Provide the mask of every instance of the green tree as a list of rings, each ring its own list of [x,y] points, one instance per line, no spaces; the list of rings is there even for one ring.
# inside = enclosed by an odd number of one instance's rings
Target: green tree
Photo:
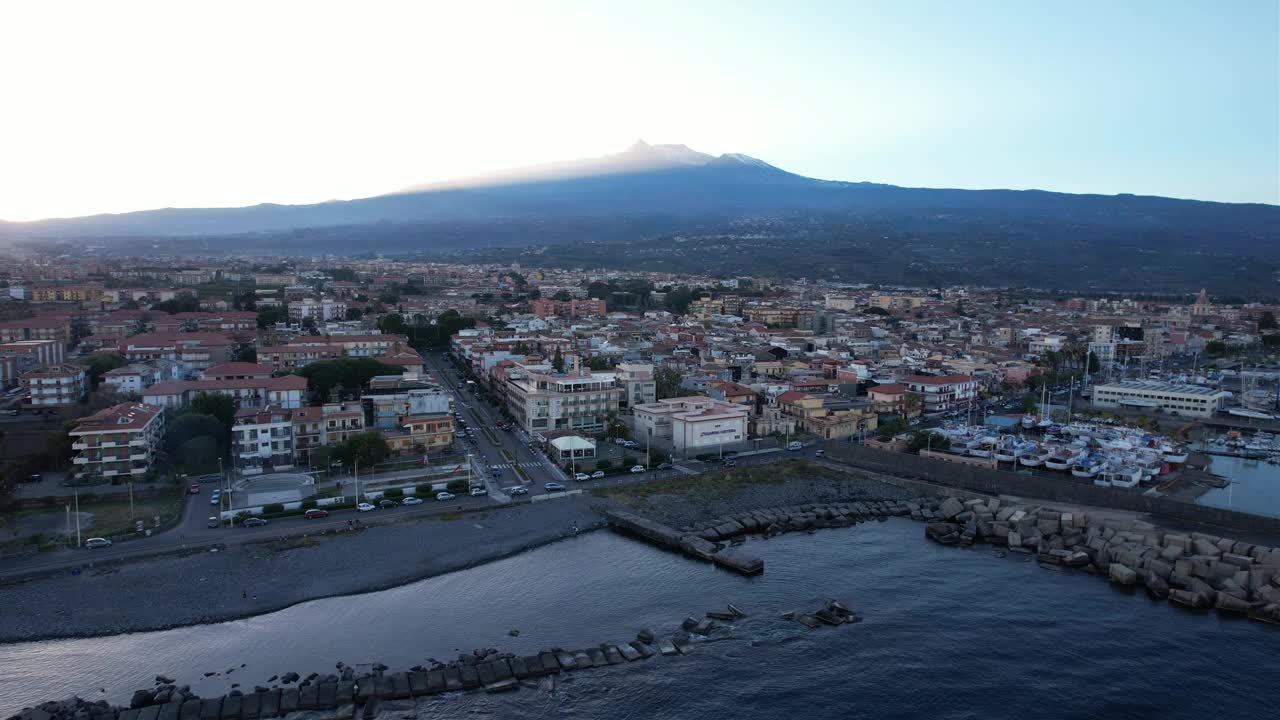
[[[337,446],[337,454],[349,468],[358,463],[362,466],[371,467],[383,461],[389,453],[389,448],[381,432],[377,431],[365,431],[351,436]]]
[[[364,388],[372,377],[380,375],[401,375],[405,370],[403,366],[388,365],[371,358],[344,358],[333,360],[312,362],[297,372],[308,379],[309,390],[321,397],[329,397],[331,390],[338,386],[349,389]]]
[[[377,326],[382,332],[390,334],[404,334],[406,330],[406,326],[403,316],[398,313],[390,313],[379,318]]]
[[[362,308],[354,306],[351,306],[347,308],[345,315],[345,319],[349,321],[360,320],[363,316],[364,312]]]
[[[679,396],[682,392],[681,383],[683,379],[680,373],[668,368],[661,368],[654,373],[656,393],[657,399],[666,399]]]
[[[551,363],[552,367],[558,372],[563,372],[565,367],[564,360],[559,346],[557,345],[555,348],[554,354]]]
[[[908,449],[918,452],[925,449],[940,451],[947,450],[950,446],[950,440],[945,436],[927,431],[913,431],[908,442]]]
[[[188,470],[199,469],[207,469],[216,464],[221,453],[217,439],[207,435],[203,435],[191,439],[177,446],[172,453],[173,459],[185,466]]]
[[[864,308],[861,312],[866,315],[873,315],[886,316],[891,315],[889,311],[883,308],[876,306]]]
[[[189,293],[180,293],[173,299],[152,304],[151,309],[157,311],[165,312],[169,314],[175,314],[181,312],[195,312],[200,310],[200,304],[198,299],[193,295]]]
[[[236,408],[234,399],[229,396],[215,393],[199,392],[192,399],[189,407],[191,413],[213,416],[223,425],[228,435],[234,422]]]
[[[1267,310],[1262,313],[1258,321],[1257,326],[1259,330],[1277,329],[1280,325],[1273,311]]]
[[[240,362],[257,363],[257,350],[252,344],[242,344],[237,347],[233,357],[234,361]]]
[[[267,307],[259,311],[257,317],[257,324],[260,329],[266,329],[272,327],[278,322],[283,322],[288,320],[288,313],[286,308],[279,306]]]
[[[220,419],[212,415],[193,412],[186,412],[177,416],[166,430],[163,445],[167,452],[176,453],[181,446],[197,438],[206,437],[212,438],[216,442],[215,457],[224,454],[229,442],[229,426],[224,424]]]
[[[593,371],[600,372],[607,371],[613,367],[613,363],[608,358],[602,357],[592,357],[587,359],[585,363],[587,368]]]
[[[1213,340],[1206,343],[1204,347],[1206,354],[1213,357],[1220,357],[1226,355],[1228,349],[1226,343],[1220,340]]]
[[[122,356],[115,353],[95,353],[84,360],[85,372],[91,389],[97,389],[103,374],[109,371],[126,365],[128,361]]]

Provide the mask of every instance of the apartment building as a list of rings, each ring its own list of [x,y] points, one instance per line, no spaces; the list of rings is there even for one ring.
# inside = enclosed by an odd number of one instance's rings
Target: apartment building
[[[87,383],[83,368],[77,365],[64,364],[41,368],[23,374],[20,379],[20,383],[28,392],[27,403],[34,408],[46,408],[68,406],[78,404],[87,394]]]
[[[615,385],[615,373],[551,373],[534,371],[517,365],[507,371],[506,396],[509,410],[517,423],[527,432],[533,434],[559,430],[574,430],[588,434],[599,433],[605,430],[609,416],[619,411],[623,390]]]
[[[642,363],[621,363],[615,367],[615,382],[622,391],[620,406],[626,408],[656,402],[656,383],[654,377],[654,368],[652,364]]]
[[[276,470],[293,468],[294,462],[293,422],[291,410],[276,406],[262,407],[243,407],[237,410],[232,429],[234,466],[243,474],[250,475]]]
[[[63,343],[52,340],[30,340],[0,344],[0,389],[8,389],[17,385],[21,375],[42,367],[61,365],[65,359]]]
[[[1092,389],[1092,406],[1103,409],[1115,409],[1158,410],[1183,416],[1208,418],[1223,410],[1229,392],[1205,386],[1148,381],[1134,380],[1098,385]]]
[[[22,341],[39,340],[48,340],[55,341],[65,346],[69,344],[72,334],[72,322],[70,317],[65,315],[45,315],[0,323],[0,343],[14,343]]]
[[[421,415],[400,417],[395,428],[384,431],[384,437],[390,449],[395,452],[431,453],[441,451],[450,447],[453,441],[454,425],[452,416],[448,415]]]
[[[580,299],[558,300],[546,298],[542,298],[531,301],[530,306],[531,312],[539,318],[554,316],[570,318],[591,317],[603,317],[606,313],[606,302],[602,299]]]
[[[275,405],[286,409],[302,408],[307,385],[307,379],[296,375],[286,375],[281,377],[178,381],[161,382],[142,391],[143,403],[160,407],[177,408],[184,407],[200,392],[227,395],[234,399],[239,407],[257,408]]]
[[[288,309],[290,319],[295,322],[301,322],[310,319],[318,323],[345,320],[348,305],[343,301],[327,299],[328,298],[318,300],[309,298],[295,302],[291,302]]]
[[[296,408],[292,412],[293,435],[296,460],[298,464],[307,465],[311,464],[311,453],[318,448],[340,444],[353,435],[365,431],[365,412],[359,400],[339,403],[332,403],[317,407]]]
[[[146,363],[134,363],[105,372],[102,376],[102,383],[123,394],[140,394],[148,388],[158,383],[176,379],[180,373],[177,364],[170,361],[157,360]]]
[[[965,375],[924,376],[915,375],[903,379],[909,391],[920,396],[920,405],[922,413],[930,415],[962,410],[978,397],[977,390],[979,385],[973,377]]]
[[[790,391],[778,397],[778,405],[783,413],[795,419],[800,430],[827,440],[850,438],[863,432],[874,431],[878,426],[878,417],[871,403],[857,403],[841,397],[808,394],[796,391]]]
[[[236,342],[224,334],[203,332],[174,332],[170,333],[145,333],[120,340],[115,351],[131,362],[140,362],[152,360],[167,360],[180,364],[184,375],[194,375],[210,367],[229,361]]]
[[[409,417],[439,415],[449,415],[452,411],[452,395],[438,387],[403,388],[392,392],[372,389],[362,398],[374,427],[385,430],[391,430],[400,426],[403,417]]]
[[[68,433],[72,439],[74,477],[78,479],[89,477],[111,478],[120,476],[137,477],[145,476],[150,469],[165,432],[165,416],[162,409],[138,403],[122,403],[79,420],[75,428]]]
[[[747,439],[748,411],[743,405],[718,401],[703,395],[658,400],[654,403],[637,406],[633,409],[636,438],[641,441],[657,441],[664,445],[668,443],[678,455],[694,455],[711,451],[741,449]]]
[[[876,412],[881,414],[898,415],[909,419],[919,416],[921,409],[921,403],[918,395],[913,395],[905,384],[897,383],[879,385],[868,389],[867,393],[874,406]]]
[[[284,345],[259,348],[257,352],[258,362],[278,371],[289,371],[303,367],[312,362],[348,357],[353,358],[367,357],[376,359],[411,349],[403,335],[380,335],[306,336],[297,338]]]

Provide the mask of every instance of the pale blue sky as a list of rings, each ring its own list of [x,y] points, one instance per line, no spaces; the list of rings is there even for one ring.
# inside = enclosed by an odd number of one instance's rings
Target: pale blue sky
[[[0,6],[0,25],[9,30],[0,51],[6,112],[0,116],[0,218],[18,219],[171,206],[219,206],[368,196],[415,184],[526,164],[617,152],[639,137],[653,143],[683,143],[707,153],[745,152],[797,173],[823,178],[937,187],[1006,187],[1280,203],[1280,4],[1275,0],[1112,2],[763,2],[399,2],[82,2],[53,0]]]

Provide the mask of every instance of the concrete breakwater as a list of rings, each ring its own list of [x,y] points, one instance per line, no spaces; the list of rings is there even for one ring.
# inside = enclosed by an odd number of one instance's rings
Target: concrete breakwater
[[[609,525],[655,543],[745,574],[756,574],[764,571],[764,561],[719,546],[702,536],[688,532],[679,531],[656,521],[623,510],[610,510],[605,513]]]
[[[299,711],[332,711],[337,720],[372,719],[384,704],[456,691],[506,692],[546,677],[584,669],[626,664],[656,657],[688,654],[694,648],[687,630],[668,638],[660,638],[649,629],[640,631],[634,641],[572,650],[552,648],[528,655],[506,654],[493,648],[479,649],[448,663],[433,662],[430,666],[416,666],[408,671],[388,673],[385,666],[375,664],[373,672],[357,673],[354,668],[338,663],[338,673],[313,673],[303,678],[294,672],[278,676],[283,687],[256,686],[251,692],[234,691],[222,697],[200,698],[187,685],[177,685],[169,678],[157,675],[155,688],[135,691],[129,708],[115,707],[104,701],[90,702],[77,697],[26,708],[8,720],[255,720],[280,717]],[[712,630],[713,624],[694,628],[703,635]]]
[[[677,531],[717,543],[739,544],[748,534],[772,535],[842,526],[890,516],[906,516],[926,523],[925,535],[944,545],[970,545],[984,543],[1035,556],[1043,567],[1058,569],[1071,568],[1102,575],[1121,586],[1143,586],[1152,596],[1194,609],[1216,608],[1219,612],[1244,615],[1262,622],[1280,624],[1280,549],[1197,532],[1188,534],[1168,532],[1145,521],[1094,518],[1084,513],[1065,512],[1041,506],[1003,502],[997,498],[923,497],[908,501],[876,501],[802,505],[745,512],[712,519]]]

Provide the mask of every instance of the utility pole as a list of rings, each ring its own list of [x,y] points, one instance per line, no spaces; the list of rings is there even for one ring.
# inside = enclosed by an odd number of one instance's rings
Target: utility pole
[[[133,492],[133,483],[131,479],[128,485],[129,493],[131,520],[136,520],[135,513],[134,499]]]
[[[79,513],[78,504],[78,490],[74,491],[74,496],[76,519],[76,544],[77,548],[81,546],[81,534]]]
[[[65,511],[66,535],[68,543],[70,541],[71,529],[71,522],[70,517],[71,509],[71,505],[72,504],[68,503],[64,505]]]
[[[353,461],[353,475],[355,483],[355,501],[358,505],[360,501],[360,492],[358,472],[358,458]]]

